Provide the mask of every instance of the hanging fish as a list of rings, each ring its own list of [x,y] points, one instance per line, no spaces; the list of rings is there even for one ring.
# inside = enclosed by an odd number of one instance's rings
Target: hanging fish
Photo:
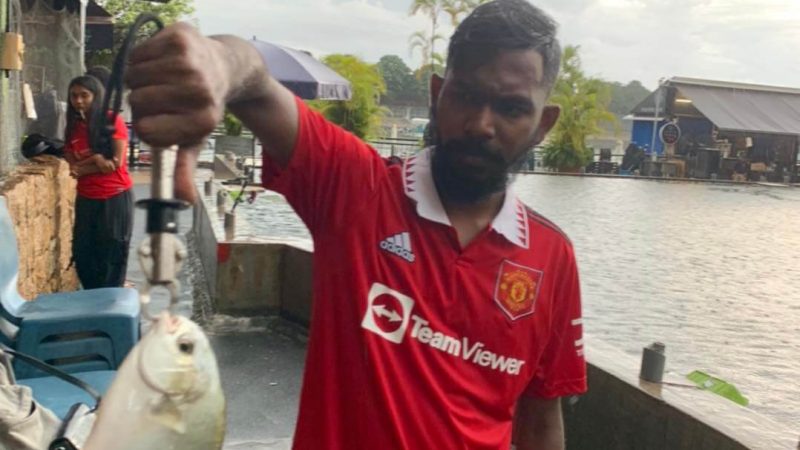
[[[221,387],[216,359],[207,337],[197,324],[186,318],[163,312],[152,328],[132,350],[122,364],[113,383],[100,403],[95,424],[83,450],[220,450],[223,441],[225,428],[225,401]]]

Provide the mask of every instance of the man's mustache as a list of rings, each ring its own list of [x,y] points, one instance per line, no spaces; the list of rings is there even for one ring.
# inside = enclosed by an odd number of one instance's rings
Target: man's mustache
[[[499,153],[494,151],[488,146],[486,142],[473,140],[460,139],[447,141],[441,146],[440,150],[450,155],[451,158],[456,157],[473,157],[482,159],[494,166],[506,166],[507,162]]]

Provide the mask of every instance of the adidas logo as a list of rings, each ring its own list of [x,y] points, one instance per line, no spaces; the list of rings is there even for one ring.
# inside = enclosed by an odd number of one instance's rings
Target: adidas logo
[[[415,261],[415,256],[411,247],[410,236],[410,232],[403,232],[387,238],[380,242],[380,248],[396,255],[412,263]]]

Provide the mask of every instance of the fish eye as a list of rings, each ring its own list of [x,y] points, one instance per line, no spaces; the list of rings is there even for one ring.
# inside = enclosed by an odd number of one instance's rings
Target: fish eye
[[[185,354],[190,355],[192,354],[194,349],[194,345],[192,342],[184,341],[178,344],[179,351]]]

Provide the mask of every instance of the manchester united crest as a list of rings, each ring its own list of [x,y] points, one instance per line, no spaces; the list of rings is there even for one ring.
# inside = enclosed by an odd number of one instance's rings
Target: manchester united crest
[[[499,271],[495,293],[495,301],[512,321],[533,313],[543,275],[543,272],[505,260],[502,264]]]

